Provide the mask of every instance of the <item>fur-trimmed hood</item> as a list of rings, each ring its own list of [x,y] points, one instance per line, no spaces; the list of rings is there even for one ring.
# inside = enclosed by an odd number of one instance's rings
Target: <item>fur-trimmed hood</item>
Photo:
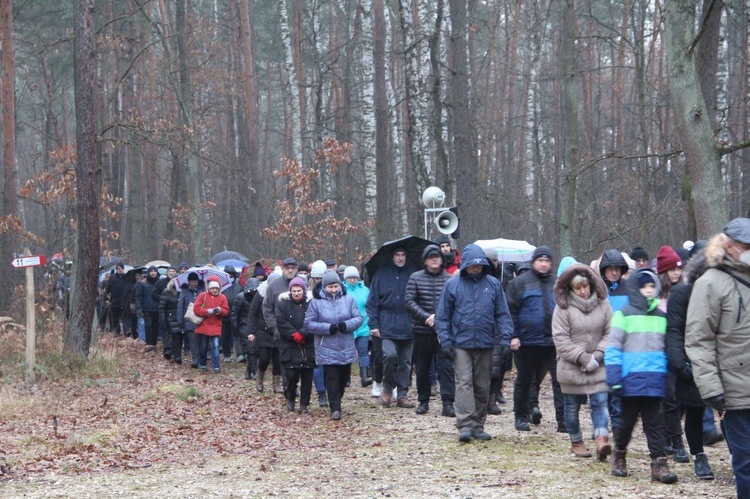
[[[278,297],[278,301],[291,301],[291,297],[289,291],[281,293]],[[306,291],[305,296],[305,301],[310,302],[313,298],[313,296],[311,291]]]
[[[727,253],[727,244],[730,238],[721,232],[710,239],[705,249],[704,253],[706,257],[708,266],[710,268],[723,267],[742,274],[750,271],[750,267],[736,260]]]
[[[560,276],[555,283],[553,290],[554,298],[557,305],[563,309],[567,309],[570,304],[570,281],[577,275],[583,275],[588,279],[592,292],[595,292],[599,301],[607,300],[607,291],[605,283],[599,275],[590,267],[584,264],[578,263],[574,263],[567,268]]]
[[[682,276],[683,281],[688,285],[692,285],[696,280],[702,276],[709,267],[708,261],[703,250],[701,250],[693,255],[688,261],[684,268]]]

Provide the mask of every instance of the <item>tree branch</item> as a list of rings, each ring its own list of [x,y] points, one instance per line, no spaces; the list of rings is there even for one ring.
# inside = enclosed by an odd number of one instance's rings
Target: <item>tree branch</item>
[[[692,54],[695,48],[707,30],[708,20],[711,15],[717,0],[712,0],[706,11],[705,15],[702,20],[699,32],[690,44],[687,49],[687,54],[690,55]]]
[[[748,140],[731,145],[719,148],[718,152],[721,156],[732,153],[738,150],[750,147],[750,139],[746,139]]]

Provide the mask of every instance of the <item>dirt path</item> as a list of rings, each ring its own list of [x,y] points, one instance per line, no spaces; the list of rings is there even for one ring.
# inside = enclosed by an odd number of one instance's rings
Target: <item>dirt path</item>
[[[0,418],[0,463],[5,462],[6,470],[0,477],[1,497],[318,497],[322,496],[375,497],[670,497],[735,497],[728,453],[724,444],[706,449],[717,480],[703,483],[693,477],[692,464],[670,464],[680,480],[675,486],[650,483],[646,444],[640,429],[627,457],[631,476],[620,480],[609,475],[608,464],[591,459],[575,459],[570,455],[567,435],[556,433],[549,382],[544,384],[542,410],[545,416],[541,424],[525,435],[514,430],[510,402],[501,416],[490,416],[486,428],[494,440],[484,443],[458,444],[453,420],[439,416],[440,402],[433,399],[429,415],[417,416],[412,410],[380,407],[356,381],[344,398],[344,420],[332,422],[326,409],[315,407],[309,416],[286,412],[281,396],[257,392],[243,377],[243,365],[224,365],[222,375],[198,374],[188,366],[176,367],[154,357],[144,357],[138,346],[123,344],[114,349],[123,363],[120,378],[105,380],[79,380],[68,385],[42,386],[28,394],[17,393],[17,412]],[[584,434],[592,432],[588,414],[582,414]]]

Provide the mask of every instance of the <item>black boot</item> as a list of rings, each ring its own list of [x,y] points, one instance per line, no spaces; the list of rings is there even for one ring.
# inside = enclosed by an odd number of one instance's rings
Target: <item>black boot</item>
[[[689,463],[690,461],[689,454],[685,448],[681,437],[675,437],[673,440],[674,455],[673,456],[674,461],[680,463]]]
[[[487,412],[488,414],[493,415],[498,415],[502,414],[502,411],[498,406],[496,402],[496,396],[493,392],[493,394],[490,394],[488,403]]]
[[[367,369],[365,368],[360,368],[360,372],[361,384],[362,387],[366,387],[371,386],[373,381],[372,378],[367,377]]]

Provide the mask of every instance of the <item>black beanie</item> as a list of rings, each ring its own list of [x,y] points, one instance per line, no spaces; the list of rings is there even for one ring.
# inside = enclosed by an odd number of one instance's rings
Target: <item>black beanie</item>
[[[655,280],[650,272],[640,272],[637,277],[639,285],[639,289],[643,287],[647,284],[655,284]]]
[[[551,260],[553,259],[553,255],[551,249],[547,246],[538,246],[534,251],[532,255],[532,262],[541,257],[545,257]]]
[[[648,260],[649,260],[648,254],[644,248],[640,246],[635,246],[632,250],[630,254],[630,258],[634,260],[637,260],[641,258]]]

